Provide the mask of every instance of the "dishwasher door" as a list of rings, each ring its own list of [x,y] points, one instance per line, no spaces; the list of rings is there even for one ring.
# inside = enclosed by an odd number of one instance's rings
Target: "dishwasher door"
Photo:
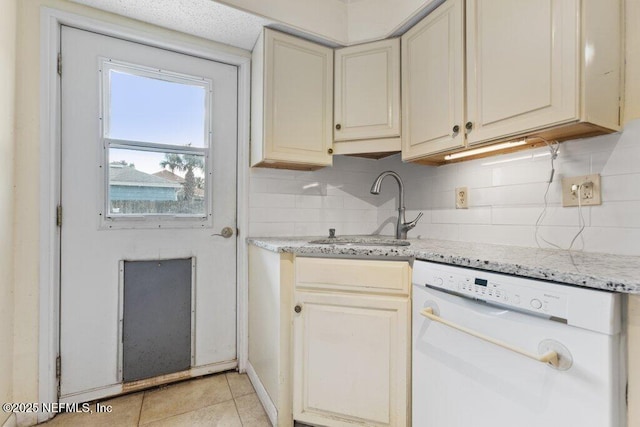
[[[412,419],[414,427],[538,427],[542,426],[619,427],[627,423],[623,414],[624,393],[619,380],[620,334],[609,335],[571,326],[558,321],[506,309],[413,284],[413,306]],[[540,343],[548,339],[559,349],[565,346],[572,358],[572,366],[567,370],[559,370],[512,351],[424,317],[419,311],[430,306],[438,316],[456,325],[462,326],[537,355]]]

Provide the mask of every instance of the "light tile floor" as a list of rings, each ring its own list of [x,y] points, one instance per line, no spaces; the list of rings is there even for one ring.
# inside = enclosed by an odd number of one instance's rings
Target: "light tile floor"
[[[112,413],[69,413],[59,414],[52,420],[41,425],[47,427],[72,426],[113,427],[146,426],[153,427],[210,426],[233,427],[237,426],[270,427],[270,423],[247,376],[233,372],[228,372],[191,380],[115,398],[99,403],[112,406]],[[90,407],[95,411],[95,402]]]

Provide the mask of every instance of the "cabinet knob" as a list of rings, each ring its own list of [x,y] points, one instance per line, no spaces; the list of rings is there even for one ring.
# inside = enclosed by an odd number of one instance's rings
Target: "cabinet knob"
[[[296,305],[294,308],[294,310],[296,313],[300,313],[302,311],[302,307],[300,305]]]
[[[341,124],[336,124],[335,126],[336,130],[340,130],[341,128]]]
[[[459,125],[455,125],[452,130],[454,134],[459,132],[460,128]]]
[[[466,123],[465,127],[467,130],[471,130],[473,127],[473,123],[470,121]]]
[[[328,154],[333,154],[333,149],[331,148],[330,147],[327,151]]]

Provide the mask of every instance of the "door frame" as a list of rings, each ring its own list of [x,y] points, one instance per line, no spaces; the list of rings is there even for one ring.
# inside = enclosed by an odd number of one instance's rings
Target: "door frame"
[[[169,39],[124,25],[107,22],[70,12],[44,7],[40,11],[40,126],[39,143],[40,151],[39,202],[40,206],[39,223],[40,240],[39,261],[39,285],[38,396],[40,402],[58,402],[58,380],[56,374],[56,359],[59,353],[60,319],[59,307],[60,289],[60,229],[56,223],[57,206],[60,202],[61,150],[61,92],[60,77],[57,73],[62,24],[68,26],[201,58],[238,66],[237,195],[236,217],[237,235],[237,280],[237,356],[240,373],[245,371],[248,357],[248,266],[248,246],[246,242],[248,227],[250,100],[250,52],[237,48],[227,48],[212,41],[204,43],[190,42],[178,37]],[[42,412],[37,415],[39,423],[50,418],[55,414]]]

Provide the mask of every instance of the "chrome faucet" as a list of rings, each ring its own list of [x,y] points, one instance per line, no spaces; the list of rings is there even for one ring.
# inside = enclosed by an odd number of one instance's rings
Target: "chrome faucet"
[[[398,215],[396,229],[396,239],[406,239],[408,231],[415,227],[419,219],[424,215],[421,211],[416,219],[408,223],[406,222],[404,200],[404,186],[402,180],[398,174],[392,171],[384,171],[377,177],[372,186],[370,192],[375,195],[379,194],[383,179],[388,176],[392,176],[397,181],[399,188]]]

